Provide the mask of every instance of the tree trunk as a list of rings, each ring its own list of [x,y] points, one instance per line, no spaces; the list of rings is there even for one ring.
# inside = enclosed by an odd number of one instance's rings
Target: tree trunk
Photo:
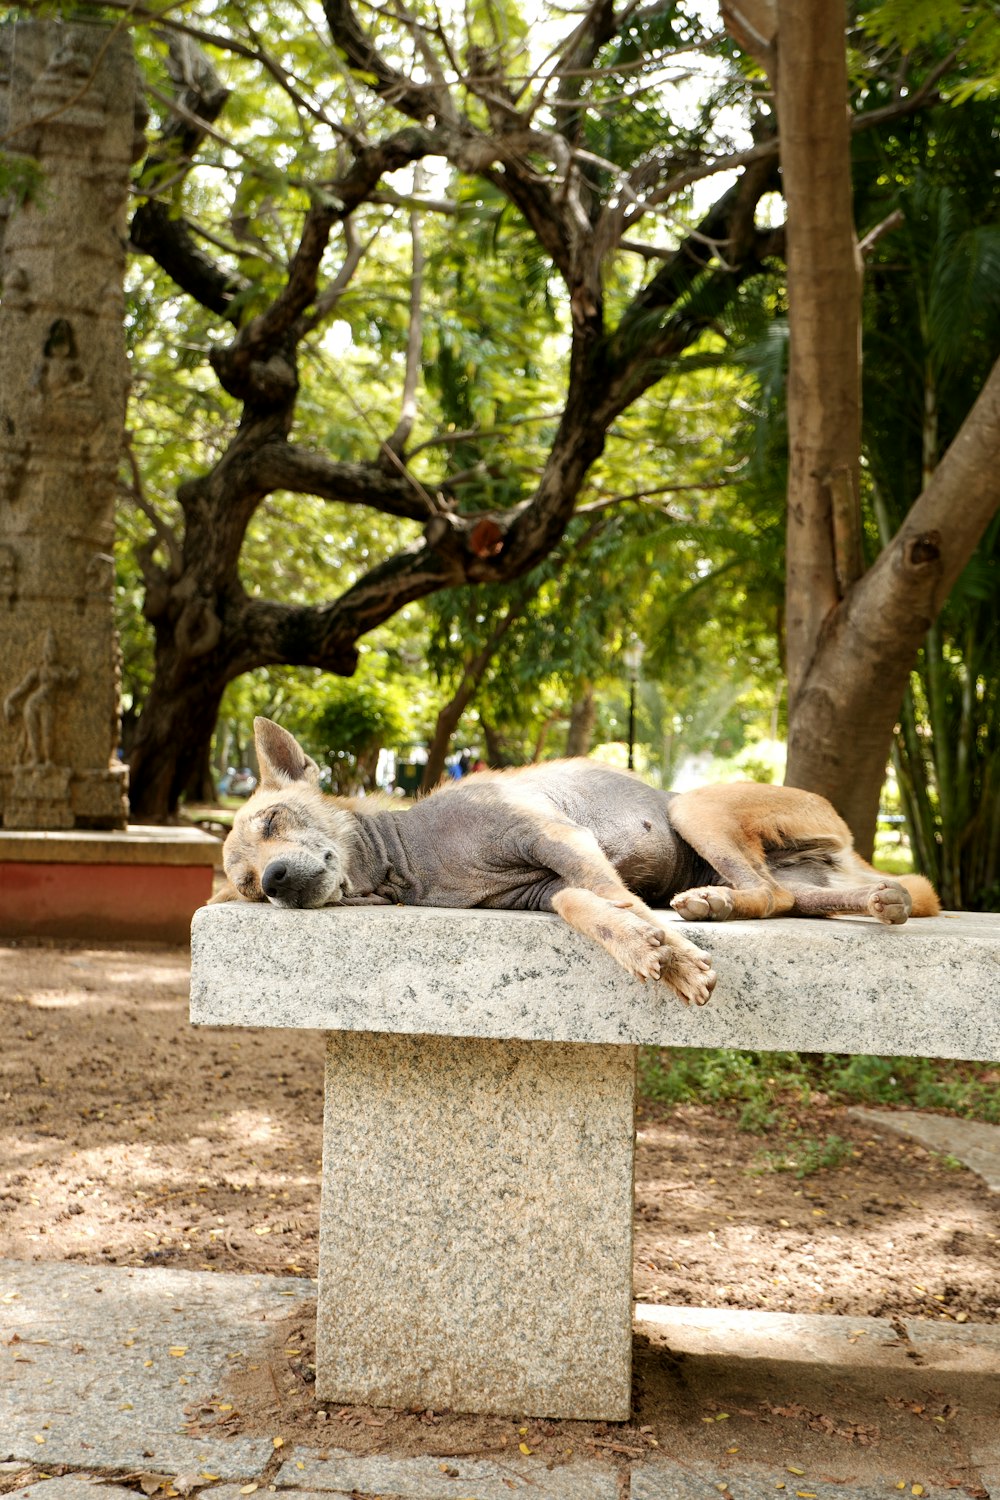
[[[545,751],[552,727],[564,717],[561,713],[557,712],[548,716],[541,726],[537,735],[532,753],[531,763],[536,764],[540,762]]]
[[[921,642],[999,504],[993,470],[1000,447],[1000,366],[995,368],[978,401],[892,543],[862,578],[858,479],[860,443],[860,272],[852,215],[844,7],[824,0],[779,0],[776,81],[787,230],[790,361],[788,387],[789,460],[786,607],[789,725],[786,783],[827,795],[847,821],[862,854],[871,853],[879,799],[903,697]]]
[[[580,685],[577,696],[572,703],[566,746],[566,753],[568,757],[589,755],[596,721],[596,705],[593,684],[588,682]]]
[[[199,674],[197,663],[180,657],[184,670],[159,670],[137,723],[129,760],[131,791],[130,801],[133,822],[161,823],[176,812],[178,802],[196,771],[208,755],[222,696],[230,677],[211,669]]]
[[[437,786],[445,774],[445,763],[452,737],[464,711],[473,695],[478,682],[472,682],[465,676],[457,693],[439,710],[420,784],[420,794],[427,794]]]
[[[440,781],[444,773],[449,744],[462,715],[472,700],[493,657],[511,627],[520,617],[538,590],[539,581],[523,588],[510,604],[478,653],[466,662],[461,680],[453,697],[439,712],[420,787],[422,793],[430,792]]]
[[[859,481],[860,429],[860,264],[853,221],[844,5],[826,0],[779,0],[776,82],[783,189],[787,207],[786,242],[790,343],[787,401],[789,448],[787,531],[786,620],[790,715],[795,715],[797,700],[828,619],[861,571]]]
[[[488,763],[491,768],[496,769],[507,767],[516,763],[510,754],[504,734],[480,714],[480,721],[485,741]]]
[[[185,802],[198,803],[213,803],[216,797],[216,788],[211,762],[211,740],[203,745],[182,791],[182,797]]]
[[[995,476],[996,456],[1000,449],[1000,364],[999,360],[969,414],[895,538],[827,621],[790,718],[787,784],[805,787],[828,796],[847,821],[863,854],[871,852],[879,797],[905,690],[922,642],[1000,504]]]

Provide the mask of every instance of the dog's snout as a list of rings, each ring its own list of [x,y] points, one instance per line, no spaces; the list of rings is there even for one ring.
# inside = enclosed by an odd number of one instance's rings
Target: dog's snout
[[[290,870],[288,864],[280,859],[269,862],[263,873],[261,883],[264,894],[269,898],[278,898],[287,894],[290,883]]]

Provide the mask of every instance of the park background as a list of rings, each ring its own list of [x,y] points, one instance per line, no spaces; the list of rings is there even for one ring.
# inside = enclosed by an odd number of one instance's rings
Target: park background
[[[331,0],[324,12],[272,5],[101,9],[133,35],[151,113],[131,211],[127,328],[131,384],[116,555],[124,724],[133,821],[157,821],[214,798],[219,776],[252,760],[252,715],[279,717],[326,766],[334,790],[371,789],[380,750],[426,749],[425,790],[460,751],[499,765],[628,741],[631,692],[639,769],[667,787],[679,774],[783,776],[832,798],[866,851],[879,811],[904,819],[912,856],[952,906],[994,910],[1000,901],[996,439],[1000,308],[995,31],[989,6],[881,3],[841,16],[825,6],[786,23],[786,68],[778,68],[774,7],[610,6],[356,11]],[[4,158],[14,193],[43,192],[27,156]]]
[[[996,94],[1000,46],[990,6],[884,0],[843,17],[831,6],[603,5],[563,8],[238,4],[139,6],[125,0],[98,13],[129,30],[146,83],[149,148],[134,178],[126,327],[132,382],[115,554],[125,756],[139,818],[220,817],[219,779],[249,760],[253,714],[273,715],[302,738],[341,792],[372,788],[380,750],[428,749],[428,782],[461,750],[499,764],[591,750],[626,760],[632,690],[637,769],[666,787],[693,764],[706,775],[783,776],[828,792],[867,847],[880,811],[907,819],[887,853],[929,873],[949,906],[1000,907],[997,507],[1000,240]],[[186,954],[29,946],[6,953],[4,1104],[17,1103],[3,1196],[5,1252],[22,1258],[310,1274],[315,1268],[321,1041],[315,1036],[206,1043],[186,1025]],[[920,1061],[711,1053],[645,1056],[638,1285],[647,1301],[995,1320],[997,1205],[957,1162],[873,1136],[847,1107],[906,1104],[997,1120],[996,1068]],[[283,1423],[311,1421],[305,1343],[275,1392]],[[15,198],[45,193],[28,160],[11,152],[1,162]],[[785,1438],[817,1413],[770,1413]],[[266,1390],[249,1422],[273,1423]],[[806,365],[789,364],[796,327]]]

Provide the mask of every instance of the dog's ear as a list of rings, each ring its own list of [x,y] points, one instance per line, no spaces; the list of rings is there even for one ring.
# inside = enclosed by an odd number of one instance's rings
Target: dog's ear
[[[319,767],[302,749],[290,733],[269,719],[259,716],[254,719],[255,744],[261,771],[261,788],[276,789],[301,780],[314,784],[318,782],[320,774]]]

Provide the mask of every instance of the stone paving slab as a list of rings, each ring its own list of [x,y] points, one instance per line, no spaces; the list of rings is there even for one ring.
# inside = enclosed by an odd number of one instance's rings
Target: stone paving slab
[[[852,1117],[875,1131],[887,1131],[909,1137],[937,1152],[953,1156],[982,1178],[991,1192],[1000,1192],[1000,1126],[943,1116],[906,1111],[883,1110],[855,1107],[848,1111]]]
[[[815,1495],[818,1500],[886,1500],[887,1495],[899,1493],[894,1478],[873,1485],[845,1486],[820,1480],[812,1482],[807,1475],[796,1476],[780,1468],[733,1469],[699,1464],[683,1464],[668,1460],[658,1460],[632,1469],[630,1500],[718,1500],[722,1491],[726,1500],[790,1500],[798,1494]]]
[[[961,1324],[930,1319],[900,1319],[905,1338],[888,1319],[811,1314],[796,1314],[734,1309],[714,1309],[636,1304],[635,1324],[653,1326],[675,1355],[702,1356],[721,1355],[744,1362],[762,1360],[852,1368],[903,1370],[912,1368],[913,1353],[919,1355],[922,1369],[966,1373],[995,1373],[1000,1379],[1000,1325],[979,1323]]]
[[[90,1476],[68,1475],[39,1480],[23,1488],[17,1488],[10,1493],[14,1500],[22,1500],[23,1496],[30,1500],[122,1500],[128,1496],[135,1500],[137,1493],[133,1488],[124,1489],[121,1485],[104,1483],[101,1479]]]
[[[302,1500],[500,1500],[523,1493],[526,1500],[716,1500],[723,1485],[730,1500],[814,1494],[821,1500],[883,1500],[906,1475],[893,1473],[878,1484],[841,1485],[748,1463],[682,1464],[661,1455],[632,1466],[630,1486],[625,1471],[582,1457],[549,1470],[539,1458],[471,1459],[364,1457],[334,1449],[325,1462],[306,1446],[291,1450],[274,1478],[271,1440],[240,1437],[188,1438],[182,1430],[187,1405],[226,1392],[226,1375],[236,1356],[250,1360],[272,1337],[274,1324],[315,1293],[310,1280],[214,1273],[0,1262],[0,1479],[6,1483],[24,1467],[25,1483],[9,1491],[22,1500],[114,1500],[138,1494],[121,1476],[139,1469],[178,1475],[206,1500],[246,1500],[240,1491],[249,1483],[259,1483],[258,1498],[272,1494]],[[908,1320],[903,1340],[886,1320],[639,1305],[635,1316],[678,1354],[726,1355],[735,1361],[790,1360],[833,1367],[911,1368],[908,1350],[919,1352],[923,1371],[958,1370],[1000,1375],[1000,1326]],[[980,1433],[969,1454],[987,1492],[1000,1496],[1000,1449]],[[41,1463],[86,1471],[28,1482],[29,1466]]]
[[[550,1469],[538,1460],[475,1460],[467,1459],[362,1457],[341,1451],[332,1451],[327,1462],[305,1456],[305,1450],[282,1465],[276,1481],[279,1490],[300,1487],[319,1495],[399,1495],[408,1500],[508,1500],[511,1495],[526,1493],[543,1500],[619,1500],[618,1471],[591,1461],[578,1461]]]
[[[47,1263],[31,1264],[0,1260],[0,1310],[4,1336],[0,1344],[0,1459],[97,1469],[140,1469],[251,1480],[261,1475],[274,1450],[269,1439],[226,1436],[193,1438],[184,1431],[186,1406],[214,1395],[223,1400],[230,1366],[250,1357],[270,1339],[274,1323],[290,1315],[297,1300],[313,1299],[314,1283],[303,1279]]]

